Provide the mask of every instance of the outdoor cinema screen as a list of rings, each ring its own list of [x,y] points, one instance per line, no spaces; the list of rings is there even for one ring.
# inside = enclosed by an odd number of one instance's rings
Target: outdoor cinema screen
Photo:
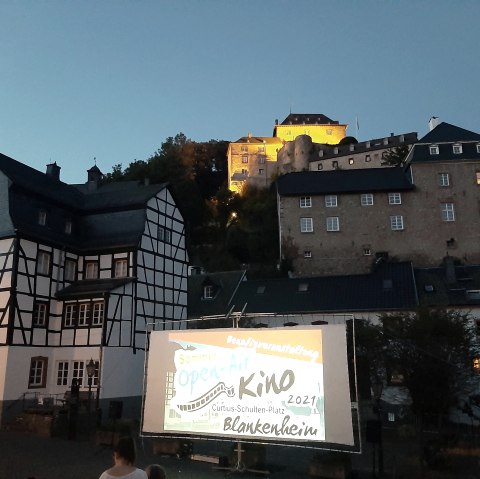
[[[203,436],[236,440],[250,439],[271,442],[331,443],[353,445],[353,438],[346,341],[346,326],[337,324],[319,326],[270,329],[201,329],[182,331],[151,331],[148,360],[142,432],[183,436]]]

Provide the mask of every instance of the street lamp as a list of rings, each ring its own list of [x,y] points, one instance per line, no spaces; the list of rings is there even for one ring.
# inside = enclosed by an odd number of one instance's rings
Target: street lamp
[[[92,358],[91,358],[89,362],[87,363],[86,368],[88,379],[88,411],[90,414],[91,408],[91,395],[92,379],[95,373],[95,368],[96,370],[95,364]]]
[[[381,401],[381,397],[383,389],[383,385],[382,381],[377,378],[375,382],[371,385],[372,389],[373,396],[375,400],[375,404],[372,410],[377,414],[378,430],[378,466],[379,476],[382,477],[384,472],[383,448],[382,431]]]

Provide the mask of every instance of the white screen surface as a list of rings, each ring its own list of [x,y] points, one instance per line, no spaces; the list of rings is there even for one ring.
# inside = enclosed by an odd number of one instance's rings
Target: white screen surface
[[[351,445],[353,440],[344,325],[326,325],[317,327],[302,327],[271,329],[230,329],[151,332],[148,359],[143,432],[173,434],[189,434],[238,439],[250,439],[278,442],[331,442]]]

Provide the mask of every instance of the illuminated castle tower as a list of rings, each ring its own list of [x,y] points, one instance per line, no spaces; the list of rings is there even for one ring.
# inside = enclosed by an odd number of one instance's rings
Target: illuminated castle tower
[[[347,125],[332,120],[322,114],[298,114],[290,113],[280,125],[276,119],[272,137],[256,137],[251,134],[229,144],[228,151],[228,185],[230,190],[240,193],[247,183],[258,187],[268,187],[277,171],[277,154],[286,142],[293,141],[300,135],[309,135],[314,143],[337,144],[346,136]]]

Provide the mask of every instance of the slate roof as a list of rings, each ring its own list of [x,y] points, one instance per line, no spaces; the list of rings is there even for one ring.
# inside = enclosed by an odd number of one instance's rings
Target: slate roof
[[[144,230],[145,218],[145,206],[148,200],[165,188],[168,184],[144,185],[139,182],[93,183],[78,185],[69,185],[49,175],[45,174],[4,155],[0,154],[0,171],[12,181],[9,190],[9,213],[12,223],[19,234],[41,241],[69,247],[75,250],[86,252],[93,250],[132,247],[136,246]],[[44,227],[38,224],[38,214],[41,209],[47,211],[47,223]],[[72,221],[72,234],[65,233],[65,223],[67,219]],[[10,234],[11,227],[7,232],[6,225],[0,224],[0,236]]]
[[[219,315],[223,315],[228,313],[230,307],[230,303],[235,292],[239,285],[245,279],[245,271],[232,271],[228,272],[223,272],[192,275],[188,277],[188,318],[196,318],[204,316]],[[205,284],[212,284],[216,286],[216,295],[211,299],[203,299],[203,288]]]
[[[276,144],[281,143],[279,139],[275,137],[269,137],[243,136],[233,143],[241,143],[260,144],[264,144],[262,143],[271,144]]]
[[[326,116],[322,114],[306,114],[290,113],[283,121],[280,125],[301,124],[333,124],[335,125],[340,122],[332,120]]]
[[[88,298],[95,297],[100,297],[114,289],[128,283],[132,282],[134,278],[110,278],[106,279],[95,279],[78,281],[73,283],[56,293],[56,297],[63,300]]]
[[[349,156],[360,153],[366,153],[393,148],[404,145],[411,145],[417,141],[417,132],[412,132],[401,135],[397,135],[386,137],[388,141],[388,145],[384,145],[383,138],[369,140],[357,143],[354,144],[354,151],[350,151],[350,144],[329,145],[327,144],[315,144],[316,150],[323,150],[323,156],[310,157],[309,162],[316,162],[320,160]],[[402,136],[404,141],[400,141]],[[333,152],[337,149],[337,153]]]
[[[411,310],[417,308],[417,300],[413,270],[410,262],[400,262],[398,263],[387,263],[380,266],[371,274],[341,276],[278,279],[245,281],[241,283],[231,302],[235,307],[235,311],[241,311],[246,304],[245,313],[278,313],[282,314],[324,312],[334,313],[349,312],[402,310]],[[307,289],[303,290],[305,284]]]
[[[418,143],[436,143],[445,142],[480,141],[480,134],[473,132],[451,124],[444,122],[442,122],[420,139]]]
[[[451,307],[480,305],[480,265],[472,265],[468,266],[456,266],[454,281],[447,279],[446,269],[442,267],[432,268],[415,268],[415,274],[420,305],[425,306]]]
[[[411,163],[434,163],[450,161],[480,160],[480,154],[476,148],[476,143],[463,143],[460,141],[456,141],[449,143],[432,143],[438,145],[438,155],[431,155],[429,149],[431,144],[416,144],[413,149],[410,155],[411,159],[410,160]],[[462,148],[462,153],[458,154],[453,154],[453,144],[461,142]]]
[[[393,167],[389,168],[376,168],[323,171],[310,171],[289,173],[281,176],[277,179],[277,187],[278,193],[282,196],[309,195],[339,193],[350,193],[384,191],[404,191],[414,189],[409,173],[400,167]]]

